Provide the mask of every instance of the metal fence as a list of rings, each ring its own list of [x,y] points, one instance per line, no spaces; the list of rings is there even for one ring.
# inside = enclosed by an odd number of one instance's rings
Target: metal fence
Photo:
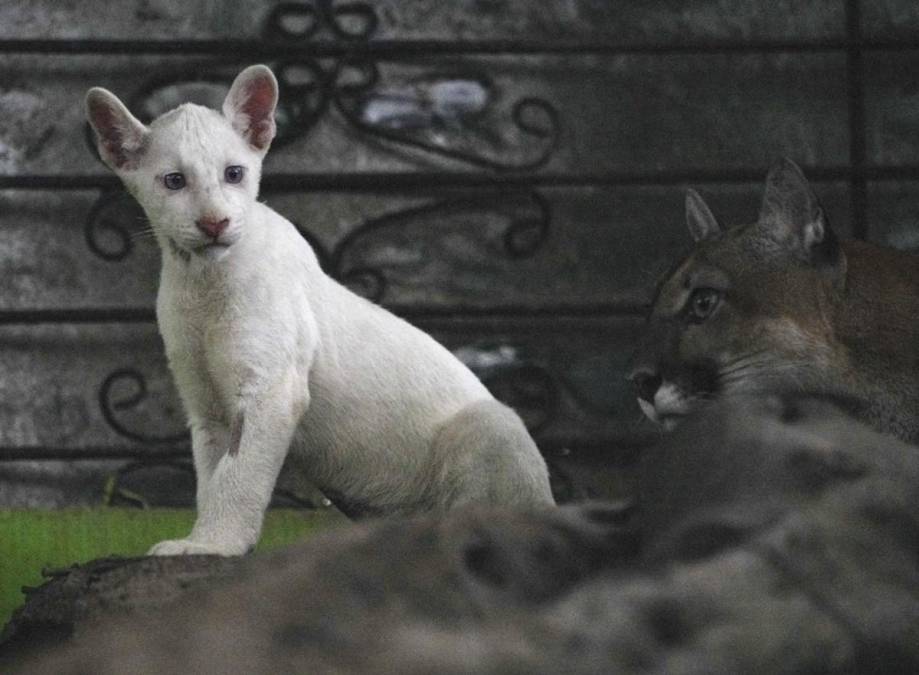
[[[269,199],[329,195],[341,200],[367,198],[388,206],[331,237],[292,217],[332,277],[433,333],[470,364],[498,396],[520,410],[554,468],[560,496],[572,498],[596,494],[582,485],[585,473],[600,467],[626,467],[652,432],[640,420],[620,373],[645,306],[641,288],[571,300],[578,288],[560,293],[556,303],[548,291],[527,296],[527,264],[561,237],[596,237],[597,228],[578,231],[567,226],[577,214],[557,218],[558,195],[584,189],[586,207],[604,219],[601,194],[615,190],[711,185],[715,190],[758,185],[767,167],[684,162],[683,166],[610,167],[598,162],[575,166],[554,161],[571,137],[572,111],[544,90],[507,92],[503,86],[518,61],[537,58],[579,59],[600,71],[625,59],[667,59],[717,56],[731,62],[752,56],[844,58],[846,156],[843,162],[807,164],[806,174],[837,196],[828,210],[840,212],[849,236],[871,239],[870,187],[919,181],[919,158],[884,165],[870,158],[866,136],[877,124],[867,116],[868,57],[915,56],[919,39],[863,35],[862,4],[854,0],[838,3],[845,16],[844,34],[808,39],[717,39],[630,43],[597,38],[545,40],[516,36],[494,39],[431,39],[379,37],[381,18],[373,3],[319,1],[278,3],[264,15],[259,37],[207,39],[0,39],[0,58],[28,58],[36,70],[62,57],[167,58],[169,66],[141,73],[127,102],[131,110],[152,112],[169,91],[207,93],[227,86],[237,66],[260,60],[273,66],[281,87],[276,148],[295,147],[323,124],[333,124],[352,143],[421,162],[422,168],[318,171],[306,170],[267,171],[262,186]],[[117,460],[120,474],[156,464],[174,466],[188,456],[187,438],[180,426],[157,424],[156,409],[137,416],[150,403],[148,370],[123,359],[92,387],[97,410],[113,442],[74,445],[19,442],[0,447],[0,462]],[[426,302],[429,274],[449,274],[449,266],[411,276],[424,262],[392,276],[380,237],[398,242],[416,232],[429,232],[444,221],[449,233],[474,221],[489,238],[487,252],[506,266],[523,261],[513,293],[486,279],[475,293]],[[91,174],[17,172],[0,176],[0,191],[95,192],[96,197],[80,219],[86,255],[115,265],[130,260],[139,244],[134,234],[140,215],[99,163]],[[18,306],[8,303],[0,309],[0,328],[146,325],[155,322],[152,306]],[[573,378],[561,353],[573,338],[588,365],[592,349],[612,354],[597,370]],[[544,285],[576,275],[579,262],[554,253],[531,282]],[[633,245],[647,250],[661,237],[651,231]],[[82,129],[86,158],[95,153],[87,127]],[[392,68],[410,72],[393,85]],[[509,75],[495,76],[487,66],[496,63]],[[615,234],[601,236],[600,249],[615,240]],[[474,279],[477,264],[473,259],[466,274]],[[649,287],[653,269],[640,281]]]

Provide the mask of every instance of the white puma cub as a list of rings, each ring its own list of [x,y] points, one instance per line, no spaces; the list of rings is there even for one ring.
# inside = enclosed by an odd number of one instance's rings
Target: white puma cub
[[[101,156],[145,210],[163,254],[156,313],[169,364],[188,417],[197,479],[197,519],[189,538],[159,542],[150,554],[242,554],[255,545],[279,470],[289,450],[297,454],[318,486],[352,515],[397,514],[446,509],[472,502],[526,506],[553,505],[545,463],[517,414],[498,402],[460,361],[426,334],[338,284],[322,272],[313,251],[291,223],[257,200],[262,161],[275,133],[274,113],[278,94],[276,78],[265,65],[244,69],[233,83],[220,112],[186,103],[143,126],[111,92],[97,87],[87,92],[86,107]]]

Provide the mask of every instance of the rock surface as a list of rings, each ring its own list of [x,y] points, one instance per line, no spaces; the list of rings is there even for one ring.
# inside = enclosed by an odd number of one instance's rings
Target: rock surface
[[[27,602],[17,611],[0,634],[0,666],[14,658],[17,654],[49,647],[69,638],[80,636],[85,626],[104,618],[120,615],[125,616],[167,605],[189,591],[212,585],[222,579],[232,578],[235,571],[242,566],[243,559],[214,556],[190,556],[184,557],[105,558],[66,569],[43,570],[43,575],[51,579],[40,587],[29,589]]]
[[[628,519],[621,506],[590,504],[539,513],[461,511],[442,519],[425,518],[366,523],[321,536],[302,546],[240,563],[229,580],[154,610],[140,609],[85,626],[71,643],[21,662],[16,673],[434,672],[557,673],[919,672],[919,451],[850,421],[835,403],[815,398],[775,397],[725,402],[696,417],[643,456],[638,507]],[[130,574],[151,563],[140,559],[109,573]]]

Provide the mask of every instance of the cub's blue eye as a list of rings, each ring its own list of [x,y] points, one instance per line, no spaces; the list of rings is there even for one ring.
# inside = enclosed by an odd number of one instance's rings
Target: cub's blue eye
[[[163,180],[166,188],[172,190],[178,190],[184,188],[186,183],[184,175],[179,172],[174,172],[165,175]]]
[[[225,178],[226,182],[235,184],[242,181],[244,174],[244,169],[242,166],[235,165],[229,166],[225,169]]]

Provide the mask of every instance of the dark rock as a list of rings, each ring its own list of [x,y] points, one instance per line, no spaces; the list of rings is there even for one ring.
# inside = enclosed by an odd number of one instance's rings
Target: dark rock
[[[297,672],[504,673],[703,673],[774,672],[794,673],[919,672],[919,451],[853,422],[831,402],[817,398],[775,396],[727,401],[711,407],[643,456],[637,509],[592,504],[534,513],[466,511],[444,517],[370,522],[323,535],[304,545],[244,562],[236,580],[126,621],[116,617],[87,630],[65,647],[20,665],[23,673]]]
[[[60,570],[43,570],[43,575],[51,579],[40,587],[29,589],[27,602],[16,611],[0,635],[0,664],[6,659],[10,660],[20,653],[48,648],[71,637],[80,636],[87,626],[100,619],[119,615],[126,617],[164,606],[191,591],[233,576],[243,559],[212,556],[187,556],[170,558],[106,558]]]

